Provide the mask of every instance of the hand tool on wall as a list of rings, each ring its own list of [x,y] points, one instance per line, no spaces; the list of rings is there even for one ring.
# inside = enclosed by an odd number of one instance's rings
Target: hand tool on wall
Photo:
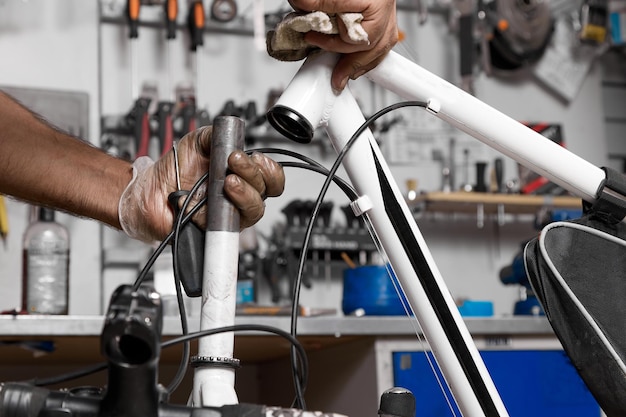
[[[175,131],[176,137],[182,138],[186,134],[196,129],[198,126],[196,114],[197,113],[195,99],[192,95],[187,97],[180,97],[178,100],[178,108],[176,116],[180,129]]]
[[[172,71],[171,67],[172,63],[172,45],[176,37],[176,22],[178,14],[178,5],[177,0],[164,0],[164,11],[166,34],[166,47],[167,81],[166,89],[165,90],[168,94],[173,95],[172,80]]]
[[[213,0],[210,10],[211,10],[211,18],[217,21],[224,23],[232,21],[237,15],[238,8],[235,0]]]
[[[482,70],[486,75],[491,76],[493,71],[492,71],[489,42],[490,42],[492,35],[491,21],[488,9],[487,9],[485,0],[477,0],[477,20],[476,25],[479,38],[480,62],[480,66]]]
[[[135,158],[148,155],[149,151],[150,136],[151,136],[148,110],[151,100],[146,97],[138,97],[135,101],[133,106],[129,113],[126,116],[126,123],[130,126],[132,126],[133,136],[135,142],[136,148]]]
[[[160,154],[157,156],[162,156],[166,154],[169,149],[171,149],[174,141],[173,122],[173,115],[174,103],[171,101],[160,101],[157,106],[157,110],[154,116],[158,123],[157,136],[158,137]]]
[[[0,237],[3,241],[6,247],[6,239],[8,235],[9,229],[8,219],[8,215],[4,199],[4,198],[0,193]]]
[[[130,59],[131,71],[131,95],[134,102],[133,106],[126,117],[126,121],[133,129],[133,134],[137,148],[135,157],[146,156],[148,153],[150,138],[150,128],[148,110],[150,103],[150,99],[145,97],[140,97],[139,91],[137,53],[138,31],[140,10],[141,4],[140,0],[127,0],[126,12],[129,28]]]
[[[463,169],[464,181],[460,188],[462,191],[469,192],[473,191],[474,187],[470,180],[470,164],[469,149],[465,148],[463,151]]]
[[[609,25],[609,19],[608,0],[585,0],[581,7],[581,24],[580,39],[584,42],[595,44],[601,44],[606,40],[607,28]]]
[[[174,139],[173,124],[173,114],[175,101],[173,100],[174,92],[172,86],[172,69],[171,71],[172,57],[171,50],[176,34],[176,21],[178,13],[178,4],[176,0],[166,0],[164,3],[164,11],[166,34],[166,44],[167,84],[165,90],[170,97],[168,101],[161,101],[158,103],[155,118],[158,124],[158,129],[157,134],[159,142],[160,156],[164,155],[172,148]]]
[[[459,14],[459,32],[460,64],[461,88],[467,92],[473,95],[473,78],[475,55],[474,30],[474,19],[476,12],[476,5],[474,0],[454,0]]]
[[[502,158],[496,158],[494,161],[494,186],[492,191],[495,192],[500,193],[504,192],[504,182],[503,178],[504,174],[504,162]]]
[[[133,99],[137,99],[139,95],[138,75],[137,56],[137,51],[138,31],[141,2],[140,0],[127,0],[126,11],[126,15],[129,27],[129,36],[131,75],[131,92]]]
[[[191,0],[189,5],[187,21],[187,25],[190,36],[190,48],[192,52],[196,52],[199,47],[203,46],[203,33],[205,22],[205,14],[203,2],[202,0]]]
[[[527,66],[539,60],[551,40],[554,27],[554,23],[549,6],[547,1],[533,0],[520,1],[516,0],[496,0],[488,5],[485,9],[493,25],[493,30],[489,45],[489,52],[492,68],[503,70],[516,70]]]
[[[203,39],[205,20],[205,12],[202,0],[191,0],[189,4],[187,20],[187,27],[189,32],[190,42],[191,57],[193,61],[194,81],[194,98],[189,97],[180,103],[179,116],[182,120],[181,134],[184,134],[208,123],[206,112],[198,111],[198,103],[202,103],[200,97],[202,89],[200,85],[200,78],[202,74],[201,67],[201,60],[198,52],[204,44]],[[201,120],[201,113],[206,116]]]
[[[427,0],[415,0],[416,4],[416,8],[418,16],[418,23],[421,25],[425,24],[428,18],[428,7]]]

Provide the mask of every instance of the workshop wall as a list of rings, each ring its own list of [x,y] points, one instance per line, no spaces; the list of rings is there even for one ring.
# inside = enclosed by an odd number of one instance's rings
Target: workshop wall
[[[105,16],[122,16],[124,2],[111,0],[101,2],[74,0],[32,0],[0,2],[0,85],[86,92],[89,96],[90,129],[88,140],[101,145],[100,116],[118,118],[132,108],[131,64],[127,27],[118,23],[100,23],[99,4]],[[192,86],[198,81],[198,103],[214,117],[230,99],[239,107],[254,100],[259,111],[264,112],[270,90],[282,90],[298,67],[299,63],[280,63],[271,59],[250,35],[207,33],[204,38],[205,45],[196,53],[202,72],[196,80],[194,58],[188,53],[189,39],[181,34],[173,40],[169,53],[161,30],[141,26],[137,42],[139,83],[157,89],[160,97],[168,97],[176,86]],[[480,230],[473,219],[423,217],[419,222],[453,294],[460,298],[487,299],[494,301],[496,314],[509,314],[518,296],[518,290],[498,283],[498,270],[511,262],[521,242],[536,233],[530,221],[515,219],[497,229],[492,222]],[[479,71],[474,81],[476,97],[518,120],[556,123],[562,126],[567,148],[596,164],[605,165],[607,157],[602,99],[602,72],[598,65],[592,65],[573,100],[565,100],[543,86],[532,76],[489,77]],[[149,249],[93,222],[61,215],[60,220],[70,229],[72,240],[70,312],[74,314],[99,314],[106,299],[117,283],[132,281],[137,271],[126,258],[110,261],[117,266],[100,270],[112,252],[135,255],[137,264],[142,263]],[[497,153],[420,111],[407,111],[388,133],[381,135],[381,146],[402,189],[408,179],[417,179],[421,190],[435,190],[441,188],[441,161],[434,155],[447,155],[451,138],[455,138],[458,167],[464,147],[471,150],[472,163],[481,160],[492,162]],[[459,84],[456,34],[449,28],[445,15],[431,14],[425,26],[419,25],[414,12],[400,12],[399,23],[407,38],[397,49],[434,73],[454,83]],[[6,246],[0,249],[0,284],[3,288],[0,310],[19,307],[21,266],[21,235],[27,223],[29,209],[21,203],[8,200],[11,230]],[[267,201],[267,214],[257,227],[259,235],[270,235],[277,224],[285,221],[281,209],[292,199],[314,199],[321,183],[318,174],[288,170],[285,196]],[[312,289],[303,291],[303,305],[337,308],[341,297],[340,278],[334,277],[314,283]],[[361,79],[354,83],[355,95],[369,114],[399,99]],[[307,148],[280,142],[270,145],[293,148],[329,166],[334,152],[328,145],[317,143]],[[252,2],[237,1],[240,13],[250,21],[256,12]],[[517,164],[505,158],[505,179],[517,177]],[[338,206],[348,203],[338,190],[331,189],[329,197]],[[159,20],[160,9],[147,7],[141,18]],[[280,10],[286,1],[264,1],[266,11]],[[181,16],[185,15],[185,6],[181,3]]]
[[[40,89],[61,94],[67,92],[87,94],[89,106],[89,130],[84,138],[94,144],[99,142],[98,46],[97,2],[93,1],[70,0],[66,1],[31,0],[0,2],[0,85],[18,88]],[[59,213],[57,220],[67,226],[71,235],[70,296],[70,312],[90,314],[99,310],[100,262],[100,226],[94,222]],[[11,199],[6,199],[9,218],[9,234],[4,245],[0,245],[0,285],[2,289],[0,300],[0,311],[19,308],[21,303],[22,235],[29,221],[29,206]],[[67,178],[69,187],[73,178]]]

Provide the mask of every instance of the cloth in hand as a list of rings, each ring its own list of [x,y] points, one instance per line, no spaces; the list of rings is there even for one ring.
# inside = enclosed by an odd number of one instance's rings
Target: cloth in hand
[[[307,43],[304,39],[304,35],[310,31],[314,31],[325,34],[339,34],[337,19],[341,19],[347,30],[348,35],[351,40],[358,43],[365,43],[369,42],[367,34],[361,24],[363,17],[362,13],[340,13],[332,16],[320,11],[304,13],[292,12],[285,16],[275,29],[268,32],[266,38],[266,43],[268,54],[279,61],[296,61],[304,59],[312,52],[319,50],[319,48]]]

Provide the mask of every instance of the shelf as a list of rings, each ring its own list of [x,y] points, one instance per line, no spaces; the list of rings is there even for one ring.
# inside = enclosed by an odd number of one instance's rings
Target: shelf
[[[327,336],[333,338],[348,336],[398,336],[415,335],[413,319],[403,316],[367,316],[363,317],[329,316],[319,316],[317,317],[300,317],[298,321],[298,334],[302,336]],[[104,322],[104,316],[99,316],[7,315],[1,315],[0,320],[0,338],[9,338],[51,336],[100,336]],[[464,318],[469,330],[474,334],[542,334],[552,332],[545,317],[518,316],[506,317]],[[276,327],[288,332],[290,328],[290,316],[273,316],[249,315],[251,316],[236,316],[235,324],[247,324],[251,323]],[[163,335],[168,337],[181,335],[180,320],[174,316],[166,316],[163,321]],[[199,327],[199,319],[189,318],[189,331],[197,331]],[[259,335],[264,333],[258,332],[247,333]]]
[[[478,210],[482,210],[485,214],[536,214],[541,208],[570,209],[580,209],[582,205],[580,198],[567,196],[529,195],[469,192],[430,192],[419,195],[410,205],[418,206],[423,210],[429,212],[460,213],[471,213],[476,214]]]
[[[33,364],[36,356],[38,365],[48,364],[52,365],[90,363],[103,360],[100,353],[100,336],[104,320],[103,316],[32,316],[28,315],[12,316],[0,316],[0,344],[2,351],[0,365]],[[299,339],[307,351],[315,351],[336,346],[358,340],[386,337],[416,337],[414,320],[404,316],[377,316],[361,317],[323,316],[299,318]],[[465,318],[465,323],[473,336],[497,337],[513,336],[549,338],[555,337],[546,317],[514,316],[516,317]],[[289,344],[281,338],[258,331],[238,333],[235,345],[237,357],[251,363],[257,363],[288,356]],[[290,318],[273,316],[247,316],[236,318],[236,324],[261,324],[279,328],[288,332],[290,328]],[[163,325],[163,336],[166,340],[181,334],[179,320],[174,317],[165,317]],[[162,360],[167,363],[177,363],[180,359],[180,346],[162,350]],[[52,342],[55,350],[47,354],[37,353],[31,348],[24,349],[28,343]],[[198,319],[190,319],[189,331],[196,331],[199,327]],[[197,348],[194,341],[193,352]]]

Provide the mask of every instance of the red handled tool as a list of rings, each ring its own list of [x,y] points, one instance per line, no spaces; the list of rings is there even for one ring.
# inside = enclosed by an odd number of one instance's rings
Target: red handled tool
[[[139,17],[141,4],[140,0],[127,0],[126,14],[129,26],[130,51],[131,71],[131,86],[133,99],[137,99],[139,95],[138,74],[137,59],[136,48],[138,36]]]
[[[148,110],[150,103],[150,98],[140,97],[136,99],[133,107],[126,117],[128,124],[133,127],[133,135],[137,148],[135,158],[149,155],[149,150],[150,136],[151,136]]]
[[[195,61],[194,75],[195,83],[195,99],[186,101],[181,111],[181,117],[183,121],[183,126],[182,131],[186,133],[209,123],[207,111],[198,111],[198,103],[201,103],[200,99],[201,91],[200,83],[201,69],[201,61],[198,52],[204,44],[203,39],[205,23],[205,12],[204,5],[202,0],[191,0],[189,6],[189,10],[187,18],[187,27],[189,31],[190,41],[190,49],[192,53],[192,57]]]
[[[138,31],[140,11],[141,4],[140,0],[127,0],[126,12],[129,28],[130,50],[131,74],[131,94],[134,101],[133,107],[126,117],[128,122],[133,128],[133,135],[137,149],[135,157],[146,156],[148,153],[150,138],[150,129],[148,109],[151,99],[139,96],[138,70],[136,49],[138,38]]]
[[[164,155],[172,148],[174,140],[173,122],[174,100],[162,101],[158,103],[155,117],[158,123],[158,133],[160,156]],[[164,10],[167,46],[167,57],[168,75],[167,73],[168,84],[166,88],[166,92],[173,96],[173,91],[171,83],[171,45],[176,36],[176,22],[178,14],[178,4],[176,0],[166,0],[164,3]]]

